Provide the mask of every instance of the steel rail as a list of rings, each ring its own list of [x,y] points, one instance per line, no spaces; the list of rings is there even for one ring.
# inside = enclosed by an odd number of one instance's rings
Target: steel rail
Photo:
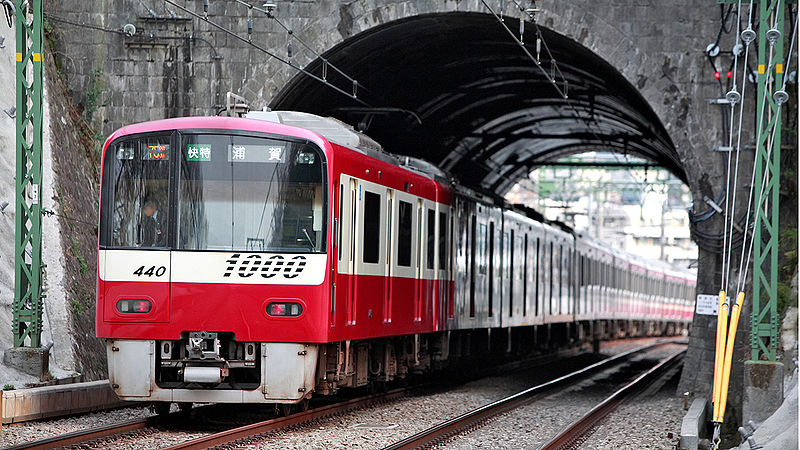
[[[384,450],[403,450],[423,447],[445,437],[461,432],[479,422],[519,407],[533,400],[533,396],[586,375],[620,360],[654,347],[674,343],[674,341],[666,341],[639,347],[603,360],[579,370],[525,390],[443,422],[384,448]]]
[[[405,395],[406,389],[395,389],[382,394],[376,394],[326,406],[312,409],[287,416],[264,421],[213,434],[169,447],[169,450],[203,449],[232,442],[264,433],[278,430],[302,423],[365,407],[378,402],[392,400]]]
[[[65,434],[21,444],[6,448],[6,450],[31,449],[42,450],[62,447],[82,443],[96,439],[144,428],[154,425],[158,419],[157,415],[142,419],[137,419],[115,424],[84,430],[75,431]]]
[[[589,434],[594,426],[612,412],[626,399],[657,379],[663,374],[680,362],[687,351],[684,349],[665,358],[656,365],[605,399],[580,418],[568,426],[549,441],[539,447],[539,450],[552,450],[569,448],[580,443],[584,437]]]

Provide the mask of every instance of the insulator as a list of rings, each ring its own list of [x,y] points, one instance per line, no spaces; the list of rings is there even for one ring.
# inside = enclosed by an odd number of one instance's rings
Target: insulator
[[[287,45],[287,55],[290,59],[292,57],[293,53],[292,45],[291,42],[288,42]]]
[[[755,40],[756,36],[756,34],[752,28],[748,26],[748,28],[742,31],[741,36],[742,41],[747,45],[748,45]]]
[[[732,91],[727,92],[725,97],[728,102],[732,105],[734,105],[740,102],[741,98],[741,97],[740,93],[735,90],[730,90]]]
[[[781,32],[777,29],[773,28],[766,32],[766,36],[768,40],[771,44],[773,44],[779,40],[781,36]]]
[[[537,36],[536,43],[536,57],[537,61],[540,61],[541,41],[540,37]]]
[[[208,18],[209,0],[203,0],[203,7],[204,15],[206,19]]]
[[[520,38],[520,42],[524,42],[524,29],[525,19],[524,21],[525,16],[524,11],[520,11],[519,32]]]
[[[784,90],[777,90],[773,95],[773,100],[774,100],[776,104],[780,105],[784,103],[789,100],[789,96],[787,92]]]
[[[358,84],[357,80],[353,80],[352,84],[353,90],[353,98],[357,98],[357,90]]]
[[[247,25],[247,29],[248,39],[250,39],[251,34],[252,36],[253,28],[253,23],[252,19],[248,19]]]
[[[323,60],[322,67],[322,77],[323,81],[326,81],[327,75],[327,70],[328,64],[327,60]]]

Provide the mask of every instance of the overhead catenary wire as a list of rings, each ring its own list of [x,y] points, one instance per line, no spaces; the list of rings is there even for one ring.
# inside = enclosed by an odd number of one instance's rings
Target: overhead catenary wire
[[[322,61],[323,67],[323,73],[322,78],[327,79],[326,67],[329,67],[351,82],[356,82],[357,80],[330,62],[330,61],[308,44],[269,10],[257,7],[250,3],[243,0],[235,0],[236,2],[256,11],[263,13],[269,18],[273,20],[282,28],[286,31],[290,38],[295,40],[298,42],[305,48]],[[358,86],[364,88],[362,84]]]
[[[597,127],[601,126],[593,116],[588,118],[583,116],[569,99],[567,93],[559,87],[554,74],[549,73],[544,68],[539,60],[532,55],[525,45],[523,41],[519,40],[514,33],[492,7],[488,4],[486,0],[481,0],[481,2],[506,31],[509,35],[541,72],[561,98],[565,101],[567,106],[571,109],[579,120],[585,123],[589,131],[598,141],[611,147],[608,140],[600,137],[591,125],[592,121]],[[638,182],[646,189],[647,185],[645,180],[639,180],[628,167],[628,172],[630,173],[633,180]],[[555,60],[548,47],[545,42],[544,46],[550,57],[551,64],[555,64]],[[555,66],[556,70],[566,84],[566,79],[561,71]],[[614,152],[611,152],[613,157],[619,162],[622,163]],[[538,35],[541,40],[541,32],[535,23]],[[514,1],[518,8],[524,11],[518,2]]]
[[[365,107],[372,107],[366,102],[356,96],[356,90],[358,85],[358,81],[353,81],[353,92],[352,94],[312,73],[280,56],[274,53],[231,30],[213,21],[182,6],[171,0],[165,0],[163,1],[206,23],[236,39],[245,43],[262,52],[276,60],[319,82],[325,85]]]

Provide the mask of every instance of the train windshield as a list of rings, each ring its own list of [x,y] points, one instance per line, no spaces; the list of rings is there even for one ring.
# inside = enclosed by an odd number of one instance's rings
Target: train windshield
[[[110,145],[104,163],[104,182],[101,219],[101,246],[115,248],[174,248],[182,250],[196,250],[290,252],[324,252],[326,223],[325,166],[324,153],[314,145],[270,138],[227,134],[203,134],[184,134],[179,141],[174,135],[129,137]]]
[[[216,134],[184,135],[178,191],[177,248],[188,250],[217,250],[295,252],[324,252],[325,203],[324,199],[323,154],[316,146],[264,138]]]

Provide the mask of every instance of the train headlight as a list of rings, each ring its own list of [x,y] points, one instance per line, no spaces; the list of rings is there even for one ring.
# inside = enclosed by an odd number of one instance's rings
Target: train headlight
[[[301,304],[292,302],[272,302],[267,305],[266,309],[268,316],[281,317],[296,317],[302,314],[303,309]]]
[[[123,313],[144,314],[149,313],[152,309],[152,305],[150,301],[142,299],[122,299],[117,302],[116,306],[117,312]]]

